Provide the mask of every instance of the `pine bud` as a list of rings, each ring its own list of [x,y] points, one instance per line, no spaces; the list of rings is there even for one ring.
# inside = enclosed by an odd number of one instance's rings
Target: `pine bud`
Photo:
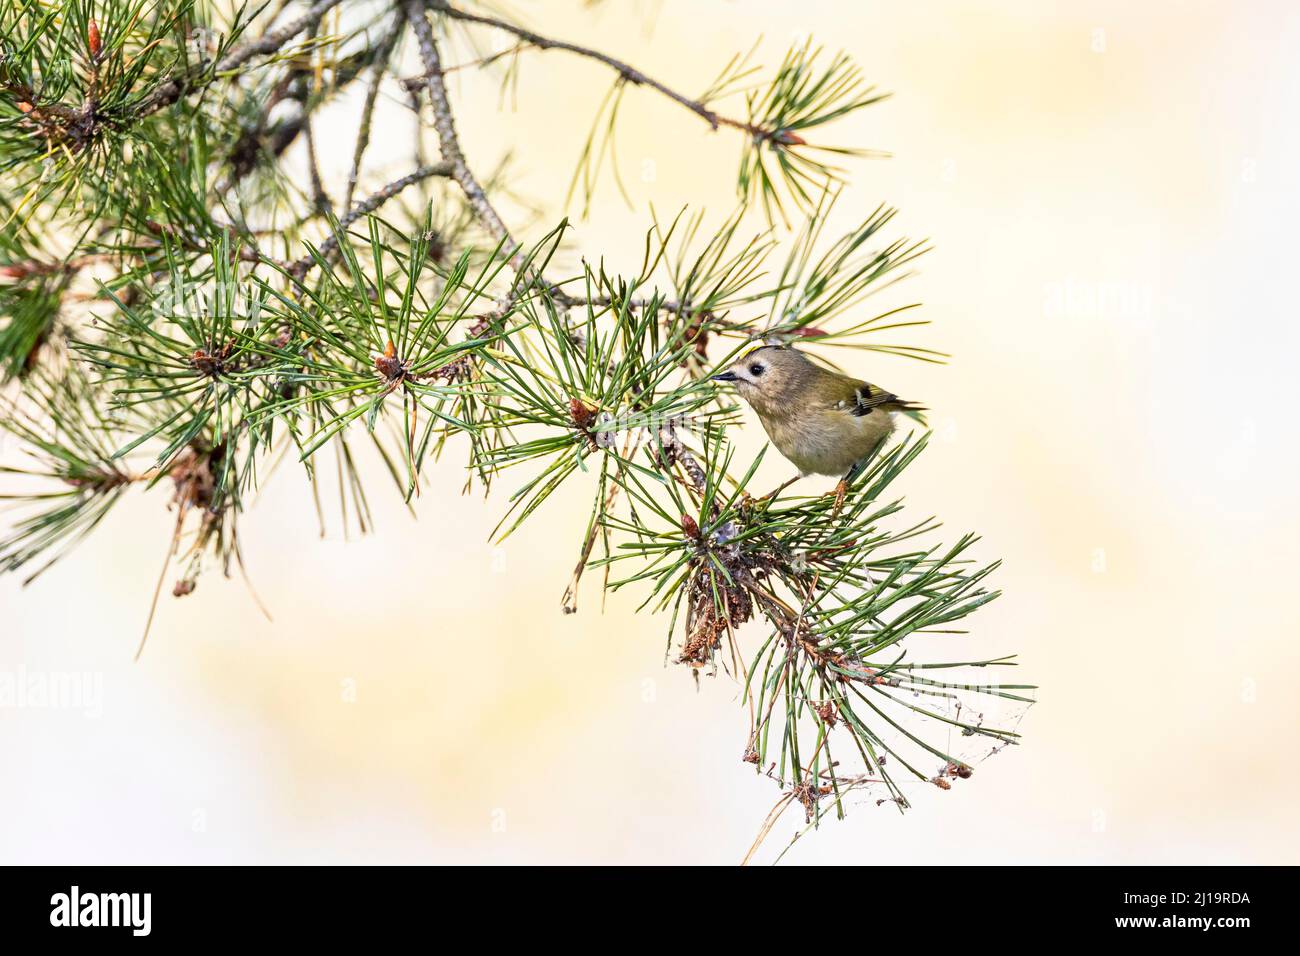
[[[87,32],[87,44],[90,55],[93,60],[98,60],[102,51],[102,39],[100,29],[96,21],[93,18],[88,21]]]
[[[387,379],[392,382],[403,378],[406,371],[404,364],[398,359],[395,346],[392,341],[388,341],[382,355],[376,357],[374,363],[377,370]]]
[[[778,130],[773,134],[772,139],[779,144],[787,146],[806,145],[806,140],[797,134],[787,130]]]
[[[683,514],[681,518],[681,526],[684,533],[687,537],[697,541],[700,536],[700,530],[696,521],[689,515]]]
[[[596,417],[597,410],[581,399],[573,398],[569,404],[570,416],[576,426],[581,429],[586,430]]]

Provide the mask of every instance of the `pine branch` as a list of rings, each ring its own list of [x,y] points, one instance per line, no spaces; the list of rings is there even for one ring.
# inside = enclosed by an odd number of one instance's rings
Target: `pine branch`
[[[254,41],[248,43],[232,51],[216,64],[216,73],[234,72],[253,58],[273,53],[279,50],[288,42],[303,32],[316,27],[328,12],[340,4],[343,0],[319,0],[297,19],[282,27],[268,32]]]
[[[439,50],[426,16],[424,0],[404,0],[404,9],[417,41],[420,55],[426,69],[425,84],[433,107],[434,121],[443,160],[451,165],[451,175],[462,189],[475,212],[493,238],[505,248],[507,256],[519,272],[525,263],[520,248],[468,165],[459,142],[444,80]]]
[[[561,487],[590,495],[562,608],[573,613],[586,570],[600,570],[603,590],[640,590],[645,611],[665,613],[672,659],[696,674],[729,674],[750,716],[742,759],[782,792],[764,833],[786,807],[799,805],[809,828],[873,790],[881,803],[907,807],[907,781],[948,790],[980,760],[1019,741],[1015,712],[1030,703],[1029,686],[981,681],[978,671],[1012,661],[914,658],[917,636],[937,647],[998,592],[988,585],[997,562],[975,562],[971,534],[941,545],[935,520],[901,521],[902,501],[887,497],[926,443],[908,435],[863,461],[841,504],[810,487],[754,488],[763,455],[742,463],[731,440],[739,409],[708,378],[760,340],[835,345],[936,362],[942,353],[884,336],[918,328],[911,304],[870,307],[870,298],[909,274],[926,243],[888,236],[895,213],[883,205],[836,237],[824,235],[842,172],[816,157],[859,151],[808,144],[803,135],[880,100],[843,53],[822,61],[811,43],[792,47],[769,82],[756,84],[748,54],[733,57],[704,95],[694,100],[616,58],[438,0],[408,0],[376,11],[366,27],[321,43],[323,18],[339,1],[318,2],[278,28],[288,6],[233,18],[196,64],[189,45],[207,9],[137,0],[69,0],[55,17],[1,15],[0,139],[0,365],[6,378],[0,426],[19,442],[17,463],[0,468],[17,519],[0,537],[0,571],[49,567],[128,495],[166,483],[177,518],[160,587],[175,564],[174,596],[189,594],[208,564],[228,573],[242,564],[237,526],[247,497],[283,462],[302,464],[325,533],[324,489],[336,483],[342,527],[372,528],[361,451],[372,450],[408,508],[444,455],[487,491],[512,481],[494,536],[505,537],[554,503]],[[459,140],[432,13],[513,36],[519,49],[563,50],[614,70],[615,80],[577,176],[590,198],[627,86],[650,88],[710,124],[744,132],[737,210],[711,226],[688,210],[647,230],[641,264],[619,271],[595,257],[562,274],[568,220],[524,244],[536,222],[505,223],[496,206],[510,190],[504,170],[474,171]],[[419,133],[410,170],[357,202],[376,101],[401,82],[428,95],[441,161],[423,162]],[[316,111],[349,82],[368,76],[346,180],[328,182],[317,160]],[[404,44],[413,44],[426,71],[415,86],[388,75]],[[283,154],[303,139],[310,177],[302,186],[281,166]],[[744,94],[746,119],[723,117],[714,102]],[[793,234],[780,228],[791,202],[800,216]],[[331,229],[317,245],[308,240],[323,218]],[[768,227],[746,231],[760,206]],[[337,220],[324,198],[344,197]],[[1005,722],[989,705],[1014,709]]]
[[[320,0],[297,19],[282,27],[268,32],[257,39],[237,47],[217,62],[211,71],[193,70],[175,75],[163,82],[136,107],[136,116],[143,118],[174,104],[182,97],[204,85],[200,82],[206,72],[215,77],[236,71],[257,57],[276,53],[298,35],[319,24],[324,15],[340,4],[343,0]]]
[[[703,100],[693,99],[673,89],[631,65],[598,50],[561,40],[546,37],[499,18],[463,11],[442,0],[424,0],[427,8],[456,20],[487,26],[510,33],[528,45],[541,50],[563,50],[602,63],[615,71],[620,79],[628,83],[652,89],[682,106],[702,119],[714,130],[725,125],[740,130],[760,140],[781,138],[784,131],[763,128],[746,121],[730,118],[711,110]],[[417,81],[407,82],[424,82],[426,76]]]
[[[692,99],[625,62],[596,49],[546,37],[500,18],[466,12],[443,0],[424,0],[425,6],[454,20],[491,27],[516,36],[521,43],[542,50],[562,50],[603,64],[616,72],[617,80],[607,122],[611,139],[619,95],[625,83],[652,89],[707,122],[713,130],[726,126],[747,133],[748,139],[742,158],[738,186],[743,197],[758,195],[770,220],[787,218],[775,183],[782,180],[800,208],[808,208],[827,183],[838,178],[839,170],[799,151],[800,147],[843,155],[862,154],[866,151],[810,145],[802,134],[886,98],[887,94],[876,94],[873,87],[862,87],[860,73],[843,53],[834,57],[827,69],[817,72],[816,62],[820,53],[808,44],[790,49],[766,93],[748,95],[749,117],[744,120],[728,117],[711,108],[709,100],[731,90],[739,80],[753,74],[744,57],[734,58],[702,98]],[[427,81],[433,70],[426,59],[426,75],[415,82]],[[768,155],[775,157],[776,170],[771,170]],[[590,201],[591,181],[587,182],[587,197]]]

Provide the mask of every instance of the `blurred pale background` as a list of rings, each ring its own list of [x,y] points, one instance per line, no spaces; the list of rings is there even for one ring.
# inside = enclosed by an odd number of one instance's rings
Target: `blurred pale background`
[[[954,354],[946,368],[868,355],[848,361],[934,409],[935,442],[901,484],[914,515],[939,514],[950,537],[976,529],[983,558],[1004,557],[1003,598],[976,615],[963,654],[1021,653],[1020,677],[1040,684],[1039,701],[1019,727],[1027,738],[949,792],[921,788],[908,815],[866,806],[795,845],[790,862],[1300,862],[1295,813],[1300,611],[1292,598],[1296,508],[1294,223],[1300,220],[1300,11],[1288,2],[688,3],[582,5],[557,0],[514,7],[550,34],[603,46],[688,91],[701,90],[730,55],[764,35],[761,62],[772,66],[786,42],[809,35],[846,48],[892,99],[832,127],[825,140],[888,150],[893,158],[852,162],[840,225],[886,201],[900,207],[897,232],[935,241],[898,301],[922,300],[931,325],[912,340]],[[498,552],[486,540],[504,499],[458,498],[455,468],[439,472],[412,520],[374,483],[379,533],[344,543],[336,516],[323,543],[301,480],[289,469],[270,482],[241,525],[251,573],[277,622],[262,619],[242,584],[209,574],[190,598],[165,601],[141,664],[130,662],[171,522],[163,492],[128,502],[67,562],[26,590],[0,581],[0,670],[102,672],[103,712],[0,708],[0,736],[10,774],[0,794],[0,858],[7,862],[738,862],[778,792],[739,761],[747,724],[729,679],[706,680],[697,694],[687,670],[662,664],[666,620],[634,615],[631,593],[600,606],[591,588],[574,618],[558,612],[590,491],[579,481]],[[634,268],[649,210],[730,206],[738,142],[644,91],[629,90],[618,144],[636,209],[606,183],[574,248]],[[516,111],[499,112],[495,83],[473,72],[457,78],[462,133],[470,159],[485,168],[513,144],[521,192],[539,199],[553,220],[608,73],[552,52],[526,56]],[[767,846],[779,850],[798,822],[788,814]],[[406,163],[407,135],[397,132],[391,169]],[[334,112],[342,143],[353,103]],[[341,170],[351,147],[329,152]]]

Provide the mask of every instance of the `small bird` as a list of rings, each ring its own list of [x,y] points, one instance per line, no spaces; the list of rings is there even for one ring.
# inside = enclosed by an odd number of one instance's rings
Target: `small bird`
[[[816,474],[840,477],[833,514],[838,516],[850,482],[895,428],[894,412],[916,416],[925,409],[881,388],[816,364],[804,353],[788,346],[766,345],[751,350],[712,380],[734,383],[740,396],[754,409],[774,446],[801,471],[800,477]]]

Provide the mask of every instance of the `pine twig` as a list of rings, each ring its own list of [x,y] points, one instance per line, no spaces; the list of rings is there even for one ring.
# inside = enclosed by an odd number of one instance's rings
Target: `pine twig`
[[[282,27],[268,32],[257,39],[237,47],[216,64],[212,74],[217,75],[236,70],[256,57],[276,52],[299,34],[318,24],[325,14],[340,4],[343,0],[321,0],[297,19]],[[172,105],[193,90],[202,71],[190,70],[173,76],[152,91],[133,111],[136,117],[143,118]]]
[[[354,206],[340,219],[338,233],[342,231],[360,218],[373,212],[411,185],[435,176],[449,177],[453,175],[452,163],[444,162],[427,165],[390,183]],[[300,280],[313,268],[318,260],[309,254],[294,262],[289,269],[290,275]],[[327,258],[340,244],[337,232],[324,240],[318,250],[320,258]]]
[[[433,108],[435,129],[439,139],[441,155],[450,166],[451,176],[459,185],[477,216],[495,240],[501,244],[512,266],[519,272],[525,269],[526,261],[521,248],[496,210],[468,165],[458,138],[443,76],[440,54],[425,12],[424,0],[405,0],[404,9],[416,37],[422,61],[426,69],[425,83]]]
[[[751,123],[722,115],[708,108],[706,103],[686,96],[629,64],[596,49],[544,36],[498,18],[463,11],[442,0],[427,0],[428,7],[453,19],[487,26],[510,33],[528,45],[541,50],[563,50],[602,63],[615,71],[621,79],[632,84],[652,89],[682,106],[705,121],[715,130],[722,126],[732,127],[760,139],[777,137],[780,131],[768,130]]]

